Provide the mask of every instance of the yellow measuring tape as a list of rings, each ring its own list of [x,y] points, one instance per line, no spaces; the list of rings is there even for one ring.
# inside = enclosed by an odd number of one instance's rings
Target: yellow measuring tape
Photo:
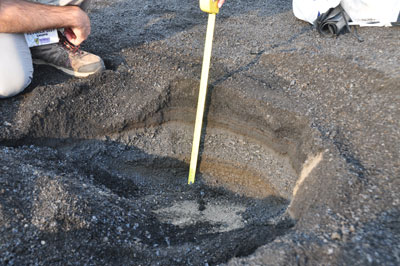
[[[212,43],[214,31],[216,15],[219,10],[217,6],[217,1],[211,0],[200,0],[200,7],[202,11],[209,13],[208,17],[208,21],[206,37],[204,51],[200,85],[195,124],[190,165],[188,181],[188,185],[194,183],[197,165],[201,133],[204,112],[207,90],[208,79],[210,64],[212,47]]]

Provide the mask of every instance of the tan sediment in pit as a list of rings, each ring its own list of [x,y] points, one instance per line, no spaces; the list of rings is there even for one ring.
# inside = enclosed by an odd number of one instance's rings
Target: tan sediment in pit
[[[218,202],[218,201],[209,203],[206,208],[202,211],[199,210],[197,201],[181,201],[170,207],[159,209],[154,212],[162,222],[169,223],[181,227],[189,226],[198,223],[203,223],[207,222],[215,226],[213,229],[206,233],[225,232],[245,227],[245,223],[241,214],[246,210],[247,207],[233,204],[226,205],[228,204],[225,202]]]
[[[240,168],[236,165],[232,165],[228,163],[224,163],[213,161],[206,161],[201,163],[200,170],[203,174],[202,176],[206,183],[212,186],[222,186],[233,192],[246,196],[261,199],[273,195],[277,195],[277,193],[273,187],[269,183],[264,180],[262,175],[254,172],[250,169],[244,168]]]

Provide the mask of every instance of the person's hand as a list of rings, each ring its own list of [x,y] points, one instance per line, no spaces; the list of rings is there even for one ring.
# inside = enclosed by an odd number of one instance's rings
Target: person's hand
[[[226,0],[218,0],[218,8],[221,8],[225,1]]]
[[[72,26],[68,28],[65,28],[64,33],[64,34],[68,40],[69,41],[73,44],[77,46],[81,44],[83,41],[87,39],[90,33],[91,29],[90,20],[88,16],[83,10],[78,7],[76,7],[75,11],[71,19],[73,20],[72,22]]]

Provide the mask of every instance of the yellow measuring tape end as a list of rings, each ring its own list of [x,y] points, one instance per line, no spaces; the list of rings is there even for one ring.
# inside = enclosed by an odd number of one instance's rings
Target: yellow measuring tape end
[[[200,8],[203,12],[206,12],[212,14],[217,14],[219,11],[218,5],[218,1],[216,0],[199,0]]]
[[[216,14],[212,13],[208,15],[208,23],[205,44],[203,60],[202,69],[197,108],[195,125],[191,157],[189,173],[188,184],[194,184],[197,165],[202,126],[207,89],[208,77],[210,65],[212,46],[213,35],[214,31]]]

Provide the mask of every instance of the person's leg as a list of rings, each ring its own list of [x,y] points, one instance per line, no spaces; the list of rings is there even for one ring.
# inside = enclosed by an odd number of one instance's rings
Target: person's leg
[[[30,51],[23,34],[18,34],[0,33],[0,98],[5,98],[13,96],[23,91],[30,83],[32,79],[33,69],[31,55]]]

